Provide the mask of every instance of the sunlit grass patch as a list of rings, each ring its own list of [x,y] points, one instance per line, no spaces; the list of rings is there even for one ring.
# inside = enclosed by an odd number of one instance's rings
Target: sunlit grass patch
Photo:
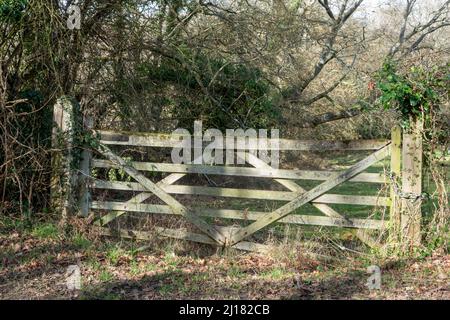
[[[262,272],[261,275],[264,279],[265,278],[276,280],[284,278],[290,276],[292,276],[292,272],[280,267],[273,267],[272,269]]]
[[[33,236],[43,239],[55,239],[58,237],[59,231],[56,225],[49,223],[45,223],[47,224],[38,225],[33,228],[32,233]]]
[[[106,253],[106,257],[108,261],[111,265],[118,265],[122,258],[128,260],[131,256],[129,252],[125,250],[118,246],[112,246]]]
[[[113,280],[114,276],[112,273],[106,270],[102,270],[99,275],[99,280],[102,282],[108,282],[112,280]]]
[[[72,238],[72,244],[77,248],[84,250],[88,249],[92,244],[92,242],[80,233],[76,233]]]

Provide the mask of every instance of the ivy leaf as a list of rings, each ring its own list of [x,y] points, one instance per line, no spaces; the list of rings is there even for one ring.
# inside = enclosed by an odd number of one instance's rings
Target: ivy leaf
[[[418,100],[415,98],[410,98],[409,101],[410,105],[414,107],[418,105],[419,100]]]

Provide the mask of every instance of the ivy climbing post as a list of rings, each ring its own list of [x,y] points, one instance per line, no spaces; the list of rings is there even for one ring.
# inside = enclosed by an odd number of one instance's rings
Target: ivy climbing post
[[[413,249],[421,244],[421,231],[422,215],[421,208],[424,197],[422,190],[423,142],[423,137],[431,137],[435,139],[439,139],[434,129],[439,112],[444,102],[443,98],[448,91],[448,66],[431,68],[424,65],[415,65],[408,67],[391,60],[384,62],[382,69],[377,74],[379,94],[379,102],[384,109],[393,111],[403,129],[402,136],[401,155],[398,151],[398,132],[392,135],[392,148],[397,151],[391,166],[393,173],[398,169],[398,161],[394,160],[401,156],[401,179],[393,182],[393,207],[391,211],[391,220],[394,226],[398,225],[397,199],[400,199],[400,242],[403,248]],[[397,240],[396,231],[394,227],[394,239]],[[425,149],[429,150],[429,146],[425,145]],[[397,187],[400,182],[401,188]]]
[[[409,130],[403,134],[402,155],[402,189],[401,218],[402,242],[409,246],[416,246],[420,244],[421,238],[421,213],[422,177],[422,159],[423,157],[422,142],[423,120],[419,119],[414,119],[411,123]]]
[[[390,164],[391,176],[391,187],[390,191],[391,197],[390,218],[391,228],[391,241],[397,242],[400,240],[401,220],[401,200],[398,194],[398,190],[397,186],[401,178],[401,164],[402,142],[402,128],[397,125],[392,129],[391,134],[391,160]]]
[[[51,201],[52,209],[56,212],[61,212],[61,225],[64,225],[69,214],[73,211],[74,205],[73,188],[76,178],[76,174],[74,168],[74,145],[76,122],[76,114],[79,110],[78,105],[68,97],[61,97],[55,103],[53,111],[53,117],[54,125],[52,135],[52,167],[51,190]]]

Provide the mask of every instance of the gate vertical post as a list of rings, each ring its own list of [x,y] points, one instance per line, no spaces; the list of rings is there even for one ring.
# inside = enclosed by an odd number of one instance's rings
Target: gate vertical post
[[[390,210],[391,234],[391,241],[398,242],[401,228],[401,200],[397,195],[396,191],[398,191],[396,187],[401,177],[401,164],[402,142],[402,130],[400,126],[395,126],[391,132],[391,149],[390,170],[392,175],[390,191],[391,205]]]
[[[51,205],[53,210],[61,213],[61,225],[64,225],[73,208],[73,185],[75,180],[75,176],[73,168],[74,157],[73,153],[74,131],[74,115],[77,110],[76,104],[67,97],[60,97],[55,103],[53,111],[53,118],[54,124],[52,134],[52,156],[51,163],[52,167],[51,188]]]
[[[89,205],[90,199],[89,184],[90,180],[89,179],[91,168],[92,152],[89,146],[84,145],[81,155],[80,168],[78,178],[78,186],[79,190],[78,195],[78,215],[85,217],[87,217],[89,213]],[[93,128],[93,118],[87,115],[83,115],[83,129],[89,130]]]
[[[404,196],[402,200],[401,219],[402,241],[405,245],[411,247],[419,245],[421,240],[421,201],[420,197],[422,190],[422,134],[423,122],[419,120],[412,122],[410,132],[403,134],[402,157],[402,192]]]

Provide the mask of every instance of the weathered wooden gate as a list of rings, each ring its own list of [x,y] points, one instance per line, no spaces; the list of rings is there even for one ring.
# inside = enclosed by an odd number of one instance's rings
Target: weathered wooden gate
[[[400,158],[401,150],[399,132],[397,128],[393,133],[393,142],[386,140],[312,141],[280,139],[275,143],[270,139],[265,142],[268,150],[275,148],[281,151],[293,150],[300,151],[371,151],[369,155],[352,166],[341,171],[298,170],[275,169],[249,152],[238,152],[237,155],[246,161],[247,166],[225,166],[219,165],[159,163],[130,161],[121,157],[109,148],[114,145],[162,148],[172,148],[179,145],[179,139],[170,134],[150,133],[133,133],[98,130],[100,141],[94,153],[103,157],[94,159],[88,150],[84,151],[81,166],[82,177],[88,188],[83,188],[78,201],[79,212],[86,217],[91,210],[100,210],[108,212],[95,223],[104,226],[128,212],[139,212],[144,213],[181,216],[198,229],[199,233],[186,229],[154,228],[158,235],[247,250],[265,251],[265,245],[247,241],[251,235],[275,223],[342,227],[349,228],[382,230],[387,226],[385,219],[364,219],[347,217],[345,212],[338,212],[328,204],[366,205],[385,207],[391,207],[390,221],[404,226],[404,219],[397,223],[400,213],[396,208],[399,202],[392,187],[391,197],[332,194],[330,190],[347,181],[383,184],[390,183],[387,174],[364,172],[367,168],[391,155],[391,174],[400,175]],[[286,202],[273,211],[254,211],[231,209],[220,209],[186,206],[173,196],[177,194],[211,196],[216,197],[273,200]],[[184,185],[176,184],[180,179],[189,174],[198,174],[240,177],[254,177],[271,179],[289,191],[281,191]],[[135,181],[112,181],[95,179],[91,175],[91,168],[120,168]],[[135,195],[126,201],[102,201],[98,199],[91,199],[90,190],[98,189],[125,191],[132,191]],[[207,222],[206,218],[216,218],[248,221],[245,226],[222,226]],[[308,203],[312,204],[322,215],[309,215],[293,213],[295,210]],[[134,230],[120,230],[120,234],[125,237],[148,238],[146,232]],[[306,191],[296,180],[314,180],[323,182]],[[144,172],[148,171],[168,173],[163,179],[155,182]],[[150,204],[145,201],[154,195],[165,204]],[[363,231],[356,234],[366,243],[371,241]],[[420,225],[420,213],[418,222],[413,216],[405,219],[413,222],[414,228]],[[408,159],[404,145],[403,156]]]
[[[333,209],[327,204],[340,204],[390,206],[390,198],[375,196],[364,196],[332,194],[326,192],[348,180],[370,183],[386,183],[386,178],[379,174],[362,172],[367,168],[388,156],[390,151],[390,142],[379,140],[337,141],[303,141],[282,139],[279,143],[279,150],[316,151],[338,150],[353,151],[373,151],[373,153],[349,168],[340,172],[324,171],[275,169],[249,152],[244,153],[244,158],[250,167],[138,162],[129,162],[115,154],[108,146],[113,145],[121,145],[172,148],[180,142],[171,135],[146,133],[132,134],[103,131],[99,131],[101,137],[99,151],[105,159],[92,159],[92,168],[120,168],[133,178],[135,182],[114,182],[102,180],[91,181],[91,189],[108,189],[141,192],[125,202],[97,201],[89,201],[89,209],[98,209],[111,211],[100,219],[102,226],[127,212],[139,212],[181,215],[200,230],[201,234],[192,233],[185,230],[178,230],[159,228],[158,232],[165,236],[245,249],[263,248],[257,244],[244,241],[248,237],[258,231],[276,222],[296,224],[347,227],[352,228],[383,229],[384,220],[364,219],[351,219]],[[288,201],[273,212],[261,212],[227,209],[188,208],[174,198],[171,194],[183,194]],[[255,190],[204,186],[179,185],[174,183],[188,174],[222,175],[240,177],[255,177],[273,179],[290,191]],[[248,226],[228,228],[209,224],[201,217],[211,217],[253,221]],[[298,208],[306,203],[310,203],[324,214],[322,216],[291,214]],[[306,190],[294,181],[306,179],[324,181],[310,190]],[[155,183],[141,171],[165,172],[171,174]],[[165,205],[143,204],[153,194],[163,201]],[[269,139],[268,150],[272,146]],[[131,235],[130,231],[122,232]]]

